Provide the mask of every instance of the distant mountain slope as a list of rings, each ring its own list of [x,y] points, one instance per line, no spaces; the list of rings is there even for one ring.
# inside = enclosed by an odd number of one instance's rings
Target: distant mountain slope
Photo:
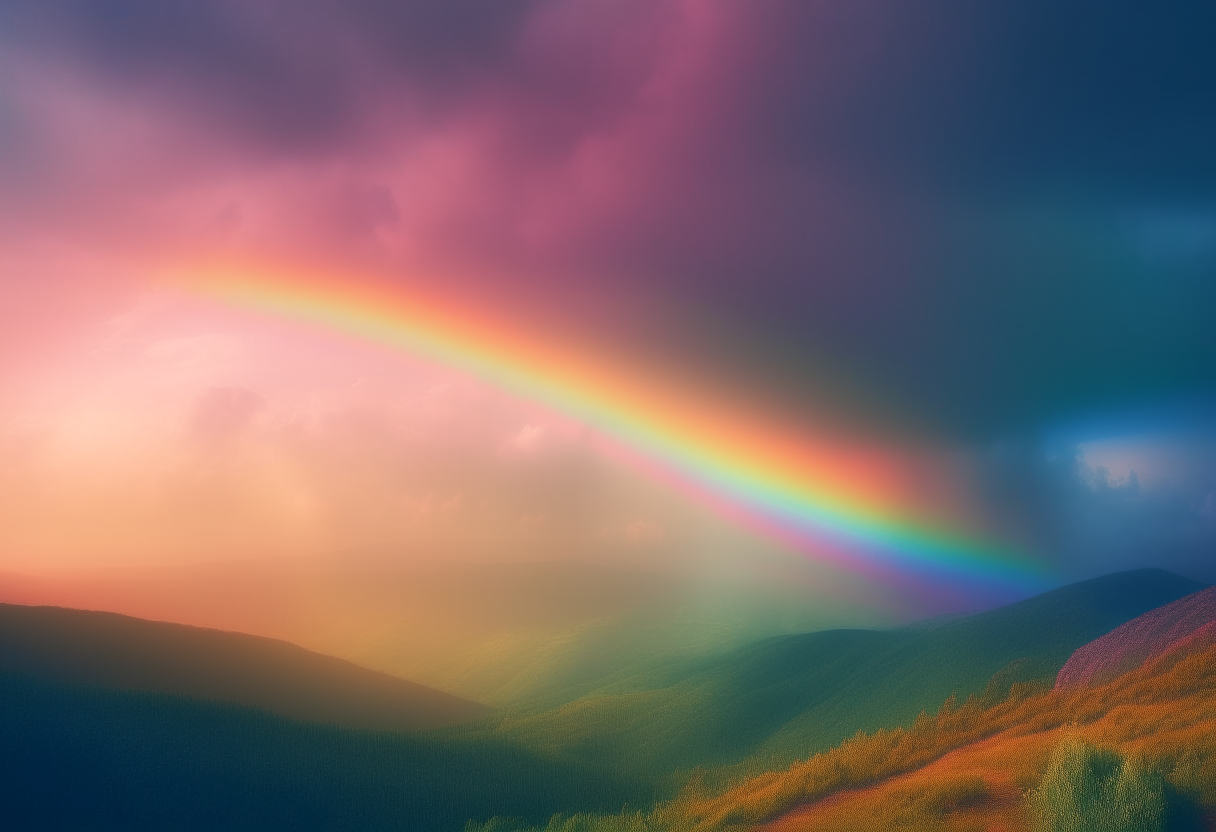
[[[1124,672],[1134,669],[1153,656],[1164,651],[1202,628],[1216,624],[1216,587],[1210,587],[1138,616],[1076,650],[1061,669],[1056,679],[1056,689],[1107,682]]]
[[[650,772],[733,763],[748,758],[793,760],[834,745],[858,731],[911,723],[922,710],[934,710],[954,692],[961,698],[983,691],[995,675],[997,688],[1027,679],[1051,679],[1075,649],[1136,616],[1203,588],[1202,584],[1159,570],[1138,570],[1076,583],[1008,606],[926,628],[914,626],[890,630],[835,630],[768,639],[691,670],[682,680],[661,689],[624,693],[605,690],[548,712],[511,716],[498,723],[497,732],[540,747],[616,759],[624,769]]]
[[[280,638],[309,649],[494,706],[556,707],[604,686],[608,677],[630,677],[647,668],[665,670],[673,657],[717,655],[769,635],[857,625],[871,614],[840,601],[808,605],[803,570],[785,565],[781,578],[770,571],[717,574],[654,561],[638,564],[555,561],[476,563],[453,561],[336,562],[297,556],[259,561],[150,565],[124,569],[77,570],[53,578],[0,571],[0,603],[106,610],[135,617]]]
[[[483,705],[273,639],[134,618],[111,613],[0,604],[0,671],[31,675],[58,682],[180,694],[261,708],[290,718],[355,727],[396,730],[428,728],[477,719],[490,711]]]

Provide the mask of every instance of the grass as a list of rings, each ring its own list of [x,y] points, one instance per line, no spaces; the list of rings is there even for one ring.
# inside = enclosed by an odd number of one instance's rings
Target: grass
[[[656,689],[609,687],[549,711],[508,713],[493,724],[492,732],[546,754],[605,761],[621,772],[654,778],[698,767],[719,768],[737,766],[752,772],[788,765],[815,752],[828,750],[862,731],[912,725],[922,711],[933,712],[950,694],[982,696],[995,677],[996,693],[1006,694],[1013,685],[1053,677],[1075,649],[1139,614],[1199,589],[1203,586],[1159,570],[1140,570],[1071,585],[1024,601],[929,628],[910,627],[893,630],[833,630],[767,639],[689,668],[681,678]]]
[[[1164,779],[1141,756],[1126,757],[1111,749],[1100,749],[1082,740],[1070,737],[1061,742],[1053,752],[1040,786],[1028,795],[1030,814],[1041,832],[1163,832],[1165,817]]]
[[[858,734],[835,748],[783,768],[710,789],[705,778],[693,780],[678,797],[644,813],[553,818],[544,830],[704,832],[735,832],[768,824],[773,829],[883,829],[948,830],[981,829],[998,814],[1009,827],[1030,830],[1152,830],[1174,817],[1216,812],[1216,646],[1210,642],[1182,646],[1103,686],[1063,692],[1016,682],[999,702],[975,695],[960,706],[950,699],[934,715],[922,714],[911,726]],[[500,823],[499,827],[469,825],[469,832],[527,828]],[[1091,815],[1100,826],[1077,825]]]

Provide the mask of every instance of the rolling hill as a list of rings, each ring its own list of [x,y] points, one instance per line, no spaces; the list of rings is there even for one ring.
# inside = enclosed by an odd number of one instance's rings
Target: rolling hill
[[[896,807],[933,826],[943,812],[963,822],[973,818],[973,798],[1016,815],[1017,797],[1059,741],[1059,725],[1096,720],[1093,736],[1120,736],[1128,706],[1143,708],[1137,723],[1155,727],[1126,749],[1148,748],[1183,789],[1189,770],[1216,757],[1189,758],[1173,747],[1210,723],[1211,641],[1176,643],[1169,663],[1158,657],[1091,696],[1090,688],[1049,692],[1051,679],[1077,649],[1130,620],[1198,591],[1203,585],[1159,570],[1140,570],[1078,583],[995,610],[888,630],[836,630],[767,639],[712,659],[695,659],[635,678],[614,678],[595,694],[547,711],[500,713],[419,733],[401,733],[404,723],[432,725],[486,713],[480,706],[273,640],[97,613],[51,608],[0,606],[0,779],[11,798],[0,807],[5,828],[321,829],[459,830],[466,820],[513,816],[526,828],[555,814],[604,813],[586,829],[669,829],[646,818],[695,818],[694,829],[744,829],[769,820],[803,829],[799,803],[870,784],[926,769],[930,795]],[[1039,738],[1013,775],[964,782],[943,754],[990,762],[989,738],[1013,755],[1029,731]],[[675,803],[653,803],[694,766],[709,769]],[[850,804],[864,813],[905,799],[897,787],[893,796]],[[1206,781],[1197,781],[1188,805],[1209,806]],[[1178,724],[1173,734],[1161,727],[1166,716]],[[614,815],[625,803],[642,810]]]
[[[933,715],[921,714],[912,725],[857,734],[833,748],[759,773],[720,771],[693,778],[675,799],[660,802],[648,810],[555,817],[544,827],[498,819],[484,825],[470,824],[469,832],[758,832],[819,832],[823,830],[965,832],[983,829],[1007,832],[1080,832],[1099,829],[1144,832],[1200,832],[1216,826],[1216,629],[1204,625],[1111,680],[1056,688],[1043,684],[1014,684],[1006,694],[945,702]]]
[[[31,675],[50,682],[177,694],[259,708],[293,719],[380,730],[413,730],[469,721],[485,716],[490,709],[458,697],[274,639],[133,618],[112,613],[0,604],[0,672]]]
[[[647,803],[655,797],[650,784],[623,777],[606,766],[553,761],[503,741],[481,741],[463,736],[361,730],[290,720],[256,709],[174,695],[65,684],[29,675],[0,673],[0,828],[8,830],[171,830],[178,832],[217,830],[408,832],[460,832],[468,820],[502,813],[544,823],[555,811],[618,811],[623,804]]]
[[[1133,669],[1152,657],[1184,639],[1192,637],[1200,630],[1216,626],[1216,587],[1209,587],[1137,617],[1076,650],[1061,669],[1054,684],[1058,688],[1073,687],[1110,681],[1122,673]]]
[[[807,631],[865,620],[869,613],[843,603],[806,605],[805,577],[794,570],[780,576],[740,573],[707,575],[663,566],[546,561],[510,563],[417,562],[367,563],[346,567],[304,556],[231,563],[163,564],[138,568],[82,570],[69,577],[0,572],[0,603],[106,610],[140,618],[271,637],[496,707],[553,708],[601,688],[607,678],[629,678],[644,668],[664,669],[676,657],[717,655],[769,635]]]
[[[771,765],[827,749],[858,732],[912,723],[922,711],[933,711],[953,693],[961,699],[983,692],[996,699],[1020,680],[1052,680],[1074,650],[1136,616],[1202,589],[1204,585],[1164,571],[1150,569],[1115,574],[1073,584],[998,609],[926,625],[884,630],[833,630],[767,639],[718,658],[689,665],[681,678],[649,691],[606,688],[551,711],[506,715],[494,725],[494,732],[548,752],[586,758],[614,760],[621,770],[652,775],[700,766],[722,766],[748,760],[757,765]]]

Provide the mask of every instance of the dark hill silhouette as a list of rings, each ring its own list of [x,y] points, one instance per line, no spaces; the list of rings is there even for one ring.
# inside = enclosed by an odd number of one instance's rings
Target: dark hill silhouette
[[[272,830],[276,832],[460,832],[468,819],[507,814],[543,824],[554,812],[615,811],[653,798],[653,785],[624,777],[593,760],[588,766],[551,760],[499,739],[475,741],[454,728],[446,735],[359,730],[286,719],[262,710],[168,694],[68,685],[32,676],[0,673],[0,830],[28,830],[210,832],[217,830]]]
[[[569,753],[615,758],[624,770],[658,772],[704,765],[725,765],[751,758],[762,761],[798,759],[831,747],[859,731],[910,724],[922,710],[933,711],[953,693],[962,699],[972,694],[1002,695],[1015,681],[1052,680],[1074,650],[1132,618],[1201,589],[1205,585],[1155,568],[1114,574],[1062,587],[1011,605],[929,626],[914,625],[890,630],[833,630],[767,639],[686,671],[683,679],[655,690],[606,689],[552,711],[507,717],[498,730],[541,748],[566,748]]]
[[[1140,615],[1076,650],[1061,669],[1056,679],[1055,688],[1062,688],[1105,683],[1123,673],[1134,669],[1149,659],[1205,628],[1216,626],[1216,587],[1210,587]]]
[[[486,707],[452,695],[274,639],[133,618],[113,613],[0,604],[0,671],[31,675],[53,682],[179,694],[255,707],[295,719],[385,730],[413,730],[469,721],[488,714]]]
[[[461,829],[465,819],[508,813],[541,824],[554,812],[619,810],[620,805],[643,806],[671,784],[659,775],[675,769],[738,762],[770,767],[775,759],[802,759],[862,730],[910,723],[922,709],[933,710],[951,693],[1000,697],[1014,680],[1052,678],[1073,651],[1116,626],[1203,588],[1195,582],[1158,570],[1141,570],[1079,583],[986,613],[890,630],[839,630],[770,639],[672,674],[674,682],[653,690],[605,690],[552,711],[507,715],[421,734],[385,733],[294,721],[265,712],[266,702],[323,709],[306,718],[337,722],[336,713],[372,713],[365,688],[352,695],[351,679],[386,678],[416,691],[416,686],[278,641],[104,614],[51,608],[0,606],[0,778],[11,797],[0,806],[0,825],[6,828],[177,829]],[[233,700],[233,695],[261,697],[260,710],[190,697]],[[114,689],[135,684],[191,696]],[[292,685],[314,686],[302,698]]]

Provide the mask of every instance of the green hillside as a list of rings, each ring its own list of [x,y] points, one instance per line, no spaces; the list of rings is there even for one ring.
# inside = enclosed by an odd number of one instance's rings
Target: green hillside
[[[574,759],[612,760],[621,770],[653,775],[686,767],[727,765],[751,758],[761,761],[796,759],[832,746],[859,731],[911,723],[922,710],[934,710],[953,693],[963,698],[993,683],[1006,686],[1017,680],[1051,679],[1076,648],[1143,613],[1200,589],[1205,585],[1159,570],[1138,570],[1076,583],[1005,607],[938,623],[887,630],[835,630],[767,639],[714,660],[685,667],[683,678],[650,690],[626,692],[606,688],[554,710],[505,716],[494,726],[495,734]]]
[[[626,804],[642,809],[671,791],[680,770],[741,764],[761,768],[831,747],[857,731],[911,723],[922,709],[934,710],[953,692],[961,698],[990,686],[994,700],[1014,680],[1051,677],[1077,647],[1145,612],[1202,588],[1201,584],[1158,570],[1143,570],[1086,581],[986,613],[888,630],[836,630],[767,639],[714,659],[695,659],[612,681],[595,693],[551,710],[494,714],[478,722],[415,733],[361,730],[287,719],[262,710],[174,695],[102,687],[73,684],[44,671],[64,664],[63,643],[8,630],[8,663],[26,663],[24,673],[0,672],[0,825],[14,829],[125,829],[460,830],[468,819],[510,816],[541,824],[554,813],[615,812]],[[115,672],[132,666],[107,663],[121,652],[89,665],[78,643],[68,668]],[[95,619],[157,638],[178,633],[117,616]],[[191,667],[207,666],[205,649]],[[137,637],[118,644],[149,646]]]
[[[288,720],[258,710],[170,695],[65,685],[29,676],[0,673],[0,827],[10,830],[333,830],[439,832],[462,830],[467,820],[505,814],[542,822],[556,812],[583,811],[594,806],[608,811],[651,802],[656,795],[649,784],[622,776],[605,765],[580,765],[550,760],[506,742],[472,738],[451,729],[443,736],[365,731]]]

